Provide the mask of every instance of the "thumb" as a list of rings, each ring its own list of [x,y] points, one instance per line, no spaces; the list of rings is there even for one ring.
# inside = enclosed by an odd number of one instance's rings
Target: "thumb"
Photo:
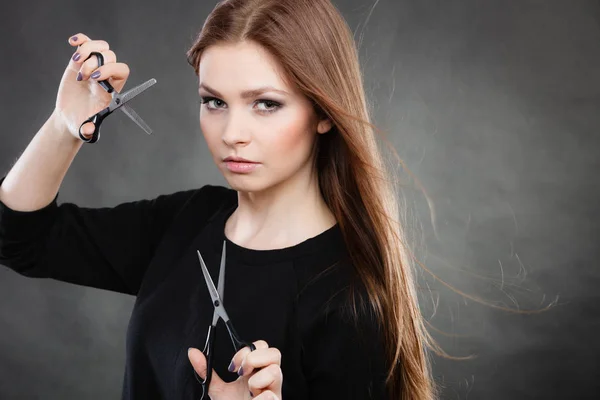
[[[81,131],[85,137],[91,137],[95,129],[94,123],[88,122],[81,127]]]
[[[199,350],[195,348],[190,347],[188,350],[188,357],[194,369],[201,379],[205,379],[206,377],[207,363],[205,355]],[[210,387],[213,388],[222,386],[225,382],[218,376],[213,367]]]

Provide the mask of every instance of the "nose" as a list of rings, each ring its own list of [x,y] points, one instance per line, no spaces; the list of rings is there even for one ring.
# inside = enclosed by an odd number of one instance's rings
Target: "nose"
[[[240,116],[236,116],[238,117],[232,115],[227,122],[224,129],[222,134],[222,138],[223,142],[229,146],[242,145],[248,144],[251,139],[250,130],[248,126],[249,124]]]

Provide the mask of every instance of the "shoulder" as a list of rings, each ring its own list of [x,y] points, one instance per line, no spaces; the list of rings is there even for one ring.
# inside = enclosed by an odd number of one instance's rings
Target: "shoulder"
[[[237,199],[237,192],[230,188],[224,186],[218,185],[207,184],[198,189],[195,195],[197,200],[201,200],[197,203],[209,210],[215,211],[224,206],[231,206]]]
[[[204,202],[210,204],[210,203],[219,204],[229,199],[234,199],[237,194],[236,190],[219,185],[207,184],[197,188],[183,190],[168,194],[164,194],[158,197],[179,197],[185,201],[201,199]]]
[[[199,188],[187,189],[160,195],[150,200],[142,200],[150,202],[159,209],[172,215],[176,215],[185,209],[195,214],[213,215],[223,204],[229,204],[236,199],[237,193],[235,190],[219,185],[206,184]]]

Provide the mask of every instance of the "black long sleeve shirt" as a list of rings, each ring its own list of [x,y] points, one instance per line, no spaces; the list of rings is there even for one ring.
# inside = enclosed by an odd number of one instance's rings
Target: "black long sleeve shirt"
[[[44,208],[28,212],[12,210],[0,201],[0,263],[24,276],[35,278],[45,278],[137,296],[127,329],[126,354],[122,399],[198,399],[202,390],[187,356],[188,347],[203,348],[214,310],[195,250],[200,251],[216,283],[223,241],[227,247],[225,285],[223,302],[238,334],[246,341],[264,340],[282,353],[283,400],[308,399],[385,399],[385,358],[381,335],[370,313],[361,313],[357,326],[349,316],[347,294],[351,284],[364,292],[352,269],[339,224],[294,246],[271,250],[257,250],[240,247],[224,236],[224,223],[237,207],[237,191],[221,186],[206,185],[202,187],[120,204],[114,207],[88,208],[71,203],[57,204],[58,195]],[[217,327],[214,354],[214,369],[221,378],[229,382],[238,378],[226,369],[235,353],[222,320]]]

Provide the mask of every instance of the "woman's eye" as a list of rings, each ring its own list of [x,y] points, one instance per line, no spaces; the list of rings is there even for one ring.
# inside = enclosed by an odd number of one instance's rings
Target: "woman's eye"
[[[259,108],[259,111],[267,113],[271,113],[276,111],[277,109],[281,107],[281,104],[271,100],[264,99],[256,100],[256,104],[263,104],[266,108]],[[206,107],[210,110],[216,110],[223,107],[221,106],[225,103],[221,100],[213,97],[200,97],[201,104],[210,104]]]
[[[272,112],[276,111],[280,106],[280,104],[274,101],[268,100],[259,100],[258,103],[261,103],[267,106],[267,109],[262,110],[260,111]]]
[[[211,97],[201,97],[201,102],[202,104],[206,104],[212,101],[217,102],[221,102],[222,104],[222,101],[218,99]],[[216,107],[208,107],[206,108],[212,109],[216,109],[214,108]],[[218,108],[220,108],[217,106],[216,108]]]

